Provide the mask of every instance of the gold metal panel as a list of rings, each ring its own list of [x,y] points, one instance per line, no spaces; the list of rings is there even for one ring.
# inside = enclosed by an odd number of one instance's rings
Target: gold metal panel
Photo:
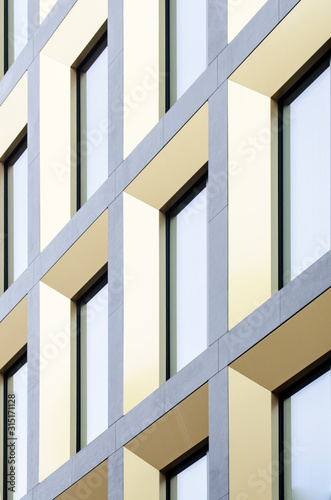
[[[229,367],[229,484],[231,498],[271,500],[272,496],[272,483],[278,480],[278,474],[273,475],[272,466],[272,396],[270,392]]]
[[[46,274],[41,281],[59,292],[70,299],[108,262],[108,210],[106,210],[83,234],[56,263]]]
[[[124,274],[126,281],[124,292],[124,390],[123,398],[124,414],[159,387],[160,381],[159,365],[160,353],[159,324],[160,309],[159,288],[160,251],[159,246],[159,212],[154,208],[131,196],[124,193],[123,197],[124,209]]]
[[[70,380],[71,368],[70,329],[70,300],[45,284],[40,283],[40,381],[39,404],[40,413],[39,440],[39,481],[43,480],[67,461],[71,455],[71,429],[70,412],[72,395]]]
[[[40,225],[41,250],[43,250],[47,245],[65,225],[71,218],[71,165],[72,161],[70,145],[71,137],[71,68],[59,62],[44,55],[40,55]]]
[[[27,315],[28,299],[26,295],[19,303],[0,323],[0,343],[1,347],[0,352],[0,371],[7,367],[7,365],[12,359],[27,343]]]
[[[62,63],[70,67],[75,61],[107,19],[108,13],[108,0],[78,0],[75,4],[52,36],[42,50],[41,53]]]
[[[124,448],[124,500],[158,500],[160,495],[160,472],[133,453],[128,450],[129,449]]]
[[[0,141],[0,161],[3,161],[5,154],[12,144],[20,135],[25,128],[27,123],[27,71],[19,81],[2,104],[0,107],[0,124],[1,128]]]
[[[289,14],[276,27],[249,56],[229,78],[234,81],[267,96],[272,97],[301,67],[321,47],[328,41],[331,35],[331,26],[329,21],[331,17],[331,2],[323,0],[301,0]],[[312,29],[313,25],[317,29]]]
[[[208,413],[208,384],[205,384],[165,415],[127,444],[126,448],[134,453],[156,469],[161,470],[209,436]]]
[[[124,0],[123,5],[123,42],[124,46],[123,59],[124,69],[123,73],[124,77],[124,135],[123,139],[124,147],[124,159],[129,154],[158,122],[160,117],[161,100],[165,101],[165,96],[163,92],[165,79],[164,73],[160,75],[161,66],[164,65],[163,57],[159,47],[162,30],[159,21],[164,16],[162,6],[163,0]]]
[[[331,337],[330,333],[331,315],[331,289],[329,289],[255,346],[235,361],[231,367],[272,392],[301,371],[331,350]],[[297,285],[300,286],[300,278]]]
[[[74,500],[78,499],[99,500],[108,500],[108,461],[106,460],[82,478],[67,490],[56,498],[58,500]]]
[[[268,0],[238,0],[227,0],[228,24],[228,43],[230,43],[235,37],[254,16]]]
[[[272,288],[272,242],[271,233],[272,227],[271,170],[271,103],[269,98],[235,83],[229,81],[228,90],[228,125],[229,163],[229,329],[237,324],[271,296]]]
[[[184,184],[190,180],[193,176],[208,160],[208,103],[205,103],[200,109],[183,127],[160,152],[131,183],[126,189],[125,192],[137,198],[158,210],[164,206],[177,192]]]

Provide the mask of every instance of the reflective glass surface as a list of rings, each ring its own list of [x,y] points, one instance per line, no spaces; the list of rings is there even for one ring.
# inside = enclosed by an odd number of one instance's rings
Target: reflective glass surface
[[[330,500],[331,496],[331,375],[329,371],[284,401],[284,417],[285,437],[284,441],[285,493],[285,500]]]
[[[321,74],[284,109],[284,176],[284,284],[295,278],[330,249],[330,67]]]

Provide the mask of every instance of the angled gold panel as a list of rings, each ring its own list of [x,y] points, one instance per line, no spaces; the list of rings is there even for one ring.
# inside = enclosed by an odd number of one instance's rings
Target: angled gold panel
[[[194,176],[208,160],[208,103],[205,103],[200,110],[196,113],[161,151],[144,169],[131,183],[126,189],[125,192],[137,198],[158,210],[164,206],[177,192],[180,188]]]
[[[75,4],[44,47],[41,53],[69,67],[75,62],[78,57],[98,31],[107,20],[108,12],[108,4],[107,0],[79,0]]]
[[[157,470],[161,470],[205,439],[209,436],[208,415],[208,384],[205,384],[165,415],[127,444],[126,448],[134,453]]]
[[[305,368],[326,354],[331,351],[331,337],[330,333],[331,313],[331,289],[329,289],[268,336],[263,340],[232,363],[231,367],[270,391],[275,390]]]
[[[0,323],[0,371],[1,371],[8,367],[6,366],[12,359],[27,343],[27,315],[28,299],[26,295],[19,303]]]
[[[331,27],[330,23],[331,13],[331,2],[323,0],[301,0],[285,18],[276,27],[248,57],[231,76],[230,79],[262,94],[272,97],[301,67],[308,60],[328,41],[331,35]]]
[[[41,281],[59,292],[70,299],[85,285],[108,261],[108,210],[106,210],[83,234],[56,263],[46,274]]]
[[[78,499],[101,500],[108,500],[108,461],[105,461],[98,466],[82,478],[67,490],[56,498],[58,500],[74,500]]]
[[[5,100],[0,107],[0,125],[1,129],[0,140],[0,161],[5,160],[4,155],[13,144],[16,141],[23,138],[21,136],[25,129],[27,122],[27,73],[24,74]]]

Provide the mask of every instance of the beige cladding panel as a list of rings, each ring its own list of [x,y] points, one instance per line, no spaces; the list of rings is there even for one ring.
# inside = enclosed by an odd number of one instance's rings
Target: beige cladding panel
[[[272,468],[272,393],[230,368],[229,373],[229,466],[230,496],[235,499],[272,500],[272,482],[273,477]]]
[[[331,2],[323,0],[301,0],[295,7],[249,56],[229,78],[234,81],[267,96],[272,97],[301,67],[321,47],[330,39],[331,33],[330,19],[331,15]],[[312,25],[319,28],[312,30]]]
[[[124,291],[124,399],[124,414],[159,387],[160,372],[159,363],[160,356],[159,333],[159,271],[160,267],[159,256],[159,212],[155,209],[124,192],[123,200],[124,206],[124,273],[126,284]]]
[[[208,160],[208,103],[205,103],[200,109],[183,127],[161,151],[144,169],[132,182],[125,190],[128,193],[157,209],[162,208],[176,193],[183,185],[191,179]]]
[[[159,471],[131,452],[128,449],[124,448],[124,500],[158,500],[160,496],[160,475]]]
[[[5,100],[0,107],[0,127],[1,131],[0,138],[0,161],[4,159],[4,155],[16,139],[21,135],[25,128],[27,123],[27,73],[25,73]]]
[[[135,438],[126,445],[126,447],[156,469],[161,470],[209,436],[208,415],[208,383],[200,388]]]
[[[75,4],[44,47],[41,53],[69,67],[73,64],[91,40],[106,21],[108,14],[108,0],[78,0]]]
[[[3,370],[10,361],[27,343],[27,317],[28,299],[27,296],[0,322],[0,342],[1,346],[0,355],[0,370]]]
[[[229,127],[228,131],[229,157],[229,329],[237,324],[271,296],[272,257],[271,248],[271,221],[271,126],[270,99],[240,85],[229,81],[228,92],[228,119]]]
[[[71,390],[70,382],[71,368],[70,335],[70,300],[41,282],[40,287],[40,389],[39,398],[40,412],[39,417],[40,421],[39,434],[39,481],[43,480],[67,461],[71,455],[71,430],[70,426]]]
[[[65,296],[71,299],[102,268],[108,261],[108,210],[106,210],[83,234],[69,249],[46,274],[42,279],[44,283],[53,288]]]
[[[235,361],[231,366],[236,370],[267,389],[273,391],[311,364],[326,354],[331,351],[331,337],[330,333],[331,315],[331,290],[329,289],[263,340]],[[270,309],[266,309],[266,314],[271,314],[274,306],[270,304]],[[300,276],[297,280],[297,286],[300,286]],[[258,314],[255,320],[259,320]]]
[[[159,30],[160,6],[161,2],[157,0],[124,0],[123,5],[124,12],[123,39],[124,49],[123,56],[124,72],[124,158],[126,158],[129,154],[158,122],[160,117],[159,103],[162,84],[160,77],[160,51],[159,46],[160,34]]]
[[[70,114],[71,98],[70,82],[71,78],[71,69],[63,64],[42,54],[40,60],[40,162],[40,224],[41,251],[51,241],[70,219],[71,211],[70,197],[71,191],[71,178],[70,174],[71,162],[70,148],[71,126]]]

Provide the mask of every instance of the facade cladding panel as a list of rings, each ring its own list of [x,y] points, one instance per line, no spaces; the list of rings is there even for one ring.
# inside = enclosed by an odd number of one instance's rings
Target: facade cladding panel
[[[331,256],[330,252],[331,190],[331,26],[331,3],[326,0],[47,0],[0,0],[0,265],[0,499],[7,500],[227,500],[328,500],[331,493]]]

